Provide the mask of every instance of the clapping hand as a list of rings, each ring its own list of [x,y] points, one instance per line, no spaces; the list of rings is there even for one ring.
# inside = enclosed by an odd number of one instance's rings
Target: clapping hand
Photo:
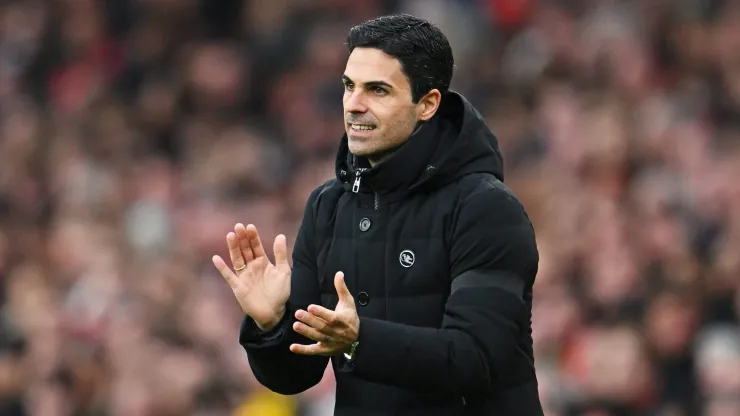
[[[339,299],[336,309],[333,311],[318,305],[310,305],[307,311],[301,310],[296,311],[295,315],[298,321],[293,324],[293,330],[318,343],[310,345],[292,344],[289,349],[294,353],[306,355],[318,355],[331,356],[347,352],[358,338],[360,321],[355,305],[354,299],[347,288],[342,271],[335,275],[334,281]]]
[[[231,288],[244,313],[252,318],[262,331],[267,331],[279,322],[284,313],[286,304],[290,295],[290,287],[291,269],[289,265],[286,238],[282,235],[277,236],[274,243],[275,264],[269,261],[255,226],[250,224],[246,228],[241,224],[237,224],[234,231],[227,234],[226,239],[231,261],[234,271],[229,268],[221,257],[217,255],[212,258],[214,264]]]

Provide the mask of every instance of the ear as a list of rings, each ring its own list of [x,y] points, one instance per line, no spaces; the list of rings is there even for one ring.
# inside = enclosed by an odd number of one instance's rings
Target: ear
[[[418,117],[420,121],[426,121],[432,118],[438,109],[441,103],[441,95],[440,91],[436,89],[433,89],[418,101],[417,107],[419,110],[419,115]]]

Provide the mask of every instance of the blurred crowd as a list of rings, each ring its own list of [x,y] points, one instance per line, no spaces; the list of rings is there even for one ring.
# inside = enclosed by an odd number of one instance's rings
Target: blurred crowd
[[[346,60],[345,36],[352,25],[387,12],[406,12],[435,21],[449,36],[457,60],[453,88],[467,96],[490,122],[506,158],[506,183],[521,197],[536,227],[541,259],[532,317],[542,400],[548,416],[740,416],[740,6],[737,1],[680,0],[2,0],[0,8],[0,415],[22,416],[326,416],[332,413],[334,387],[330,368],[320,385],[297,397],[282,397],[261,388],[251,375],[244,351],[237,342],[241,311],[209,258],[225,251],[225,235],[236,222],[255,223],[268,246],[279,232],[294,238],[309,191],[333,175],[333,159],[342,130],[340,77]]]

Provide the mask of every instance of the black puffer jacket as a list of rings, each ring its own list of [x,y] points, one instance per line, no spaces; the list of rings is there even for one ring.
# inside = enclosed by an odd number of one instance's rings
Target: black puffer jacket
[[[337,380],[335,415],[527,415],[542,415],[534,369],[531,330],[532,288],[539,263],[533,228],[521,204],[503,183],[503,165],[497,141],[475,109],[461,95],[446,92],[437,115],[419,129],[391,156],[370,168],[366,160],[349,154],[346,136],[342,140],[337,160],[337,177],[318,187],[310,196],[293,253],[292,291],[285,319],[271,333],[261,334],[250,319],[245,319],[240,338],[258,381],[282,395],[300,393],[320,381],[328,358],[299,356],[288,351],[290,343],[314,343],[292,331],[293,312],[314,302],[333,309],[338,300],[333,283],[334,273],[343,271],[349,289],[355,299],[361,320],[356,360],[350,366],[342,356],[332,358]]]

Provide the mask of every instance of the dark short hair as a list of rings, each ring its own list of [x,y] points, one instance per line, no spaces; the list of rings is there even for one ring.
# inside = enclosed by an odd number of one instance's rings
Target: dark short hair
[[[406,14],[398,14],[379,17],[365,22],[356,26],[351,29],[347,38],[347,45],[350,53],[357,47],[376,48],[399,60],[402,70],[408,79],[411,87],[413,103],[417,103],[423,96],[434,88],[444,94],[449,88],[453,72],[454,62],[452,51],[448,39],[438,27],[425,20]]]

